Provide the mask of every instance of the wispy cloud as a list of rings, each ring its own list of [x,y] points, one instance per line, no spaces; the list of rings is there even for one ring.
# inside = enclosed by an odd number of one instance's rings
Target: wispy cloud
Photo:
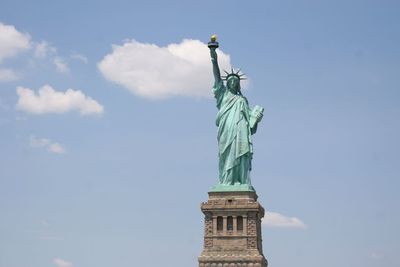
[[[64,239],[61,235],[53,231],[52,226],[52,224],[46,220],[42,219],[44,220],[39,221],[40,228],[36,230],[28,230],[27,232],[34,235],[35,237],[36,238],[40,240],[51,241],[63,241]]]
[[[18,80],[19,79],[19,75],[17,75],[15,71],[11,69],[7,68],[0,68],[0,82],[5,82]]]
[[[0,97],[0,109],[8,111],[9,109],[10,111],[10,108],[8,104],[4,103],[2,99]]]
[[[76,53],[72,53],[71,56],[71,58],[82,62],[86,64],[87,62],[88,64],[88,60],[87,57],[83,56],[82,54]]]
[[[48,146],[48,151],[52,152],[53,153],[61,154],[65,153],[65,149],[58,143],[53,143]]]
[[[298,218],[296,217],[288,217],[279,213],[275,212],[266,212],[265,216],[262,222],[262,224],[268,227],[276,227],[291,228],[295,228],[306,229],[307,225]]]
[[[189,40],[187,39],[178,44],[171,44],[165,47],[160,47],[154,44],[143,43],[133,40],[127,41],[121,45],[113,45],[113,51],[102,59],[98,64],[99,69],[106,79],[122,86],[126,88],[133,93],[146,98],[157,99],[179,95],[183,96],[206,97],[211,97],[211,88],[213,84],[213,79],[209,48],[205,44],[198,40]],[[218,52],[219,62],[221,69],[230,69],[230,56],[219,49]]]
[[[57,51],[55,47],[50,44],[46,41],[42,41],[40,42],[35,44],[35,47],[34,56],[38,58],[44,58],[48,56],[48,55],[52,55],[56,54]]]
[[[73,265],[72,263],[63,259],[58,258],[54,258],[53,261],[54,264],[59,267],[72,267]]]
[[[91,98],[85,95],[79,90],[68,89],[67,91],[63,92],[56,91],[50,85],[45,85],[39,89],[37,94],[32,90],[28,88],[20,87],[17,88],[18,101],[15,107],[19,110],[35,114],[58,113],[64,113],[72,111],[79,111],[83,115],[103,114],[104,107]]]
[[[30,136],[30,140],[29,143],[31,147],[36,148],[41,148],[45,149],[49,152],[59,154],[63,154],[66,152],[64,148],[58,143],[54,142],[49,139],[45,138],[36,138],[34,135]]]
[[[2,64],[5,59],[15,57],[26,51],[30,51],[27,61],[30,63],[24,65],[24,67],[36,68],[39,66],[43,66],[43,64],[37,64],[39,59],[40,61],[46,60],[46,66],[50,61],[58,73],[68,73],[70,70],[66,60],[66,57],[59,54],[56,47],[49,42],[45,40],[40,41],[40,42],[33,40],[29,34],[17,30],[15,26],[5,24],[0,22],[0,64]],[[0,82],[16,81],[24,71],[20,70],[16,72],[8,66],[0,67]],[[77,53],[73,53],[70,58],[87,63],[87,58]],[[17,75],[17,73],[21,74]]]
[[[381,253],[377,252],[372,252],[369,254],[369,258],[376,260],[379,260],[383,258],[385,256]]]
[[[40,42],[35,44],[34,57],[38,59],[48,59],[52,62],[56,69],[58,73],[68,73],[70,69],[67,63],[64,59],[65,58],[61,57],[57,51],[56,47],[46,41],[42,41]]]
[[[49,227],[50,225],[50,223],[49,222],[45,220],[41,220],[40,223],[43,225],[41,226]]]
[[[60,57],[55,57],[53,60],[53,62],[56,67],[57,71],[61,73],[65,73],[69,72],[69,68],[66,62]]]

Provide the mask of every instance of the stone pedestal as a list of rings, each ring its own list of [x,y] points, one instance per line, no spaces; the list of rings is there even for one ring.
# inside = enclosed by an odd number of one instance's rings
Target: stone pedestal
[[[267,267],[267,261],[262,252],[261,219],[264,215],[264,209],[257,200],[257,193],[249,191],[234,191],[232,192],[209,192],[209,197],[208,201],[201,204],[201,209],[205,216],[204,247],[202,252],[198,259],[199,263],[199,267]]]

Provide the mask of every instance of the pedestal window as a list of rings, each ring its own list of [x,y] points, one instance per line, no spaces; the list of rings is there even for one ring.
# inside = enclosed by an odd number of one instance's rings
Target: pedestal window
[[[238,216],[237,219],[237,230],[238,232],[242,232],[243,230],[243,218],[242,216]]]
[[[232,216],[228,216],[227,219],[227,231],[233,231],[233,218]]]
[[[217,231],[223,231],[223,218],[222,216],[218,216],[217,219]]]

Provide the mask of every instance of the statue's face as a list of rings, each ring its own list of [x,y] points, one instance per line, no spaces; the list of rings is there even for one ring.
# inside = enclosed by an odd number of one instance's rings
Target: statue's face
[[[230,77],[232,78],[228,79],[227,84],[228,90],[233,93],[236,94],[239,92],[240,88],[240,83],[239,79],[238,79],[235,77]]]

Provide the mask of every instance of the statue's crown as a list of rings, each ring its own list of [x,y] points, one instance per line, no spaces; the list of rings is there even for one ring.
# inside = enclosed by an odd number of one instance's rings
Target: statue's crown
[[[223,71],[227,74],[226,75],[222,75],[221,78],[227,81],[228,79],[232,77],[236,77],[239,80],[246,80],[246,77],[244,77],[245,74],[244,73],[240,73],[241,70],[240,69],[236,72],[235,72],[232,67],[231,69],[231,73],[229,73],[225,70]]]

